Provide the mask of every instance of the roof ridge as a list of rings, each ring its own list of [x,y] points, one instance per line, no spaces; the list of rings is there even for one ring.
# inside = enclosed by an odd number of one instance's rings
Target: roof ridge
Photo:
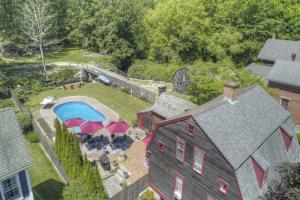
[[[9,111],[7,110],[13,111],[11,107],[6,107],[1,109],[0,108],[0,112]]]
[[[271,131],[269,135],[267,136],[265,140],[263,140],[251,154],[237,167],[233,170],[237,171],[255,152],[257,152],[257,151],[269,138],[275,134],[278,129],[278,127],[275,128],[275,129]],[[286,119],[282,120],[281,125],[285,123],[286,121],[287,123],[287,120],[291,118],[291,115],[289,115]]]
[[[248,87],[239,89],[237,93],[237,98],[241,95],[246,93],[250,91],[255,88],[257,88],[259,87],[255,84],[249,86]],[[218,102],[217,101],[215,105],[202,112],[197,112],[191,115],[196,116],[197,116],[197,115],[205,113],[212,110],[221,105],[222,105],[228,101],[222,101]],[[213,103],[213,101],[218,99],[219,98],[223,96],[223,94],[220,95],[212,100],[201,105],[199,106],[201,107],[207,105],[205,104]]]

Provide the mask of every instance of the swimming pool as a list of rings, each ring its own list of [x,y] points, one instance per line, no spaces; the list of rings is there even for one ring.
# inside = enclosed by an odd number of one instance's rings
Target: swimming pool
[[[74,118],[81,118],[86,121],[102,121],[102,122],[106,121],[106,117],[101,113],[97,111],[93,108],[87,104],[82,102],[78,102],[72,101],[74,102],[69,102],[61,104],[55,107],[54,110],[55,114],[60,118],[60,120],[64,122],[65,121]]]

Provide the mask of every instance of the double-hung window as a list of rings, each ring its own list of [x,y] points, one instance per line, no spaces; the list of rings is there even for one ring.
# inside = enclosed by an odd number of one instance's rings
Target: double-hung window
[[[282,97],[281,98],[280,104],[284,109],[288,110],[289,102],[290,102],[290,98]]]
[[[12,200],[18,198],[20,196],[19,189],[17,184],[16,177],[12,177],[7,179],[3,181],[2,180],[2,184],[5,200]]]
[[[184,141],[178,138],[176,140],[176,159],[182,162],[184,162],[185,156],[185,145],[186,145]]]
[[[194,148],[193,166],[193,170],[200,174],[204,173],[203,172],[204,162],[205,153],[199,149],[195,147]]]
[[[174,195],[175,199],[180,200],[182,199],[183,185],[183,177],[177,174],[176,174],[174,182],[175,186],[174,184]]]

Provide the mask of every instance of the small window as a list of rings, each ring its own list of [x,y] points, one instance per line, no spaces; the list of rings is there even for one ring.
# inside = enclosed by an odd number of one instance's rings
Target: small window
[[[195,147],[194,148],[193,164],[193,170],[200,174],[204,173],[203,172],[204,164],[205,153],[199,149]]]
[[[292,143],[292,137],[282,128],[280,128],[282,137],[283,137],[284,143],[287,151],[288,151]]]
[[[289,103],[290,99],[289,98],[281,97],[281,101],[280,104],[284,109],[288,110]]]
[[[217,184],[218,190],[221,194],[226,195],[228,194],[229,190],[229,184],[221,179],[219,179]]]
[[[182,140],[181,139],[177,138],[176,145],[176,159],[182,162],[184,162],[185,154],[185,142]]]
[[[159,140],[157,143],[157,147],[160,152],[164,152],[164,143],[163,142]]]
[[[16,177],[12,177],[3,181],[2,182],[3,190],[5,199],[8,200],[12,200],[18,198],[20,196],[19,191],[16,180]]]
[[[190,135],[194,136],[195,129],[195,125],[191,123],[188,123],[188,128],[187,133]]]
[[[183,177],[177,174],[176,173],[174,184],[174,195],[175,199],[180,200],[182,199],[183,185]]]
[[[206,200],[215,200],[209,195],[207,195]]]

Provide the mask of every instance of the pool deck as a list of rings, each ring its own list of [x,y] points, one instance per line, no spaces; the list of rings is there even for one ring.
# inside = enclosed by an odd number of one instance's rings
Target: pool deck
[[[112,121],[116,121],[120,119],[119,114],[109,108],[103,104],[96,100],[92,98],[84,96],[71,96],[67,97],[63,97],[58,99],[54,101],[54,105],[50,108],[45,108],[47,109],[41,108],[40,111],[40,117],[42,117],[48,124],[52,131],[55,131],[54,122],[57,117],[54,111],[54,108],[59,105],[69,102],[74,102],[74,101],[86,103],[97,111],[101,113],[106,117],[106,121],[102,122],[105,126],[111,122]]]

